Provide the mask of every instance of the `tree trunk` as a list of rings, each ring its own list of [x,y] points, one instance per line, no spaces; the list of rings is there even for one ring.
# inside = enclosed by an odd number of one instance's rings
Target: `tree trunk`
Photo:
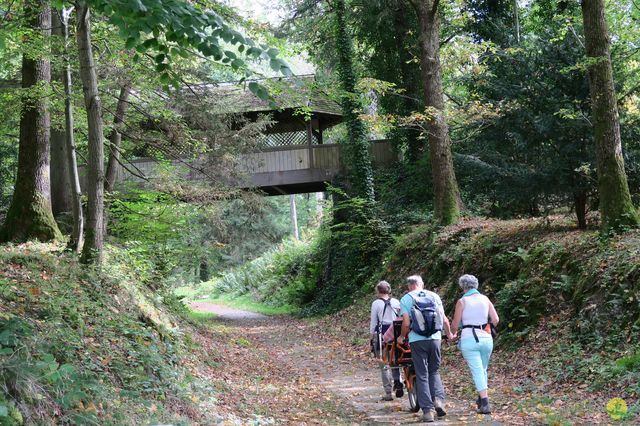
[[[610,42],[605,17],[604,0],[582,0],[582,10],[584,25],[586,53],[589,61],[588,73],[592,105],[592,114],[595,137],[601,219],[603,230],[616,229],[622,226],[636,226],[640,223],[637,213],[632,203],[625,174],[618,114],[609,47]]]
[[[582,192],[574,194],[574,204],[577,221],[579,229],[583,230],[587,228],[586,215],[587,210],[586,207],[588,198],[586,193]]]
[[[342,110],[348,133],[348,139],[344,147],[346,152],[348,176],[353,189],[353,195],[374,202],[373,172],[368,147],[369,143],[365,126],[358,114],[359,105],[356,99],[356,78],[353,66],[353,52],[352,41],[347,29],[345,0],[335,0],[334,5],[334,29],[338,59],[337,67],[343,93],[341,101]]]
[[[51,203],[53,214],[57,215],[64,212],[68,212],[72,210],[72,202],[71,198],[68,167],[66,150],[65,131],[57,128],[51,128],[51,135],[50,159]]]
[[[114,116],[113,128],[109,137],[109,155],[105,179],[105,192],[109,193],[113,192],[116,181],[118,168],[120,164],[120,149],[122,137],[121,132],[121,127],[124,121],[124,117],[129,105],[128,100],[131,87],[127,81],[121,88]],[[103,234],[106,235],[107,231],[109,216],[109,212],[110,204],[108,199],[104,207],[103,230]]]
[[[68,20],[71,9],[62,11],[62,19],[64,42],[64,66],[63,81],[65,96],[65,140],[69,179],[71,187],[73,222],[73,231],[69,242],[68,247],[79,253],[83,246],[84,216],[82,207],[81,190],[77,165],[74,135],[74,123],[72,99],[72,88],[71,71],[68,48],[69,36],[69,24]]]
[[[324,193],[322,192],[318,192],[315,194],[316,200],[316,220],[317,224],[321,224],[322,222],[323,217],[324,197]]]
[[[421,53],[420,59],[426,110],[428,116],[427,123],[434,191],[434,215],[439,224],[446,225],[456,223],[460,217],[461,201],[453,164],[448,126],[445,120],[444,111],[444,103],[439,55],[440,43],[440,20],[438,10],[439,0],[411,0],[420,22],[420,34],[419,41]]]
[[[89,135],[88,139],[87,192],[88,197],[87,206],[87,226],[84,245],[81,258],[82,263],[101,263],[103,247],[103,219],[104,197],[104,165],[102,107],[98,92],[98,88],[91,43],[90,12],[87,4],[82,4],[77,7],[78,23],[76,34],[80,66],[80,77],[82,81],[85,105],[87,116]]]
[[[29,95],[23,98],[20,122],[18,170],[14,193],[5,222],[0,232],[0,241],[25,241],[31,239],[46,241],[62,238],[53,216],[50,201],[49,163],[50,137],[50,118],[47,95],[38,91],[47,90],[50,83],[50,63],[45,52],[41,52],[41,57],[36,57],[24,55],[22,59],[22,86]],[[24,10],[26,24],[40,35],[46,43],[51,33],[51,10],[48,0],[30,0],[25,3]]]
[[[71,186],[69,178],[68,161],[66,138],[66,132],[64,128],[59,128],[51,127],[51,134],[50,159],[51,202],[54,215],[64,212],[70,212],[72,209],[72,201]],[[57,39],[52,50],[53,55],[58,56],[64,53],[60,47],[63,43],[63,25],[58,11],[52,9],[52,33]],[[64,76],[64,68],[52,69],[52,80],[63,82]]]
[[[292,229],[293,236],[295,240],[299,240],[299,233],[297,217],[297,211],[296,206],[295,195],[292,194],[288,197],[290,197],[290,214]]]
[[[520,34],[520,24],[519,11],[518,0],[513,0],[513,4],[514,24],[516,36],[516,41],[519,45],[521,39]]]
[[[204,259],[200,262],[198,274],[200,282],[204,282],[209,281],[210,277],[208,266],[206,259]]]
[[[114,116],[113,128],[109,138],[109,156],[105,180],[105,192],[112,192],[115,184],[117,171],[119,165],[121,140],[122,137],[121,132],[122,123],[124,122],[124,117],[128,108],[129,104],[128,100],[131,88],[130,83],[126,82],[121,88]]]

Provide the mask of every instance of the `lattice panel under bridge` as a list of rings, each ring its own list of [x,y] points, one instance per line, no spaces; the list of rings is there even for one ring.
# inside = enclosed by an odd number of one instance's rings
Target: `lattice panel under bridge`
[[[266,134],[261,137],[260,144],[261,147],[280,147],[300,145],[307,145],[307,131],[298,131],[296,132],[284,132],[280,133]],[[312,137],[312,143],[317,144],[320,142],[315,134]]]

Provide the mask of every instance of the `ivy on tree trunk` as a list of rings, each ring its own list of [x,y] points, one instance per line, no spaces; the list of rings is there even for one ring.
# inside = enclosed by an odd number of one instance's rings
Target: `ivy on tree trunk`
[[[347,30],[345,0],[337,0],[333,2],[334,12],[334,24],[338,61],[338,73],[343,93],[341,103],[344,119],[348,132],[348,139],[344,145],[344,150],[346,155],[348,174],[354,195],[372,201],[374,200],[373,172],[368,148],[369,142],[366,127],[358,115],[359,105],[355,89],[356,83],[356,78],[353,66],[353,51],[352,40]]]
[[[636,227],[639,223],[638,215],[632,203],[624,166],[616,96],[614,85],[609,45],[610,41],[605,16],[604,0],[583,0],[582,4],[585,38],[585,44],[588,63],[588,73],[592,104],[592,114],[595,137],[598,180],[599,206],[603,230],[618,229],[625,226]]]
[[[48,105],[48,97],[40,92],[49,88],[51,75],[50,62],[43,53],[40,57],[24,54],[22,61],[22,87],[25,93],[23,97],[20,124],[18,164],[18,171],[14,193],[4,224],[0,232],[0,241],[25,241],[31,239],[46,241],[62,238],[53,216],[50,201],[49,161],[50,137],[50,115]],[[30,0],[25,3],[24,10],[26,24],[34,30],[34,37],[41,37],[37,42],[48,43],[51,33],[51,9],[48,1]],[[25,36],[26,43],[32,41]]]
[[[427,117],[428,135],[433,182],[434,198],[434,215],[439,224],[446,225],[456,223],[460,217],[461,201],[453,164],[449,132],[444,113],[444,102],[440,62],[440,19],[438,11],[439,0],[410,0],[417,14],[420,25],[420,60]]]

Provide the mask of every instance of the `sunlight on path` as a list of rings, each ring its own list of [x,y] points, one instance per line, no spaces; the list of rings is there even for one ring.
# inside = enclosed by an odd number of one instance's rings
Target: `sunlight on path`
[[[266,319],[269,318],[265,315],[258,313],[240,310],[216,304],[205,302],[193,302],[189,304],[194,311],[209,312],[214,313],[219,319],[231,321],[244,320]]]
[[[348,345],[342,346],[339,342],[320,339],[313,333],[314,327],[294,321],[287,323],[282,320],[279,324],[274,321],[264,328],[272,328],[273,332],[261,332],[252,337],[260,341],[279,362],[291,364],[299,375],[297,380],[309,380],[347,401],[358,411],[367,415],[370,424],[421,424],[421,413],[410,413],[407,396],[388,402],[380,401],[382,394],[379,372],[373,359],[363,360],[359,357],[353,359],[349,353],[352,349]],[[448,415],[433,424],[499,424],[490,421],[490,418],[473,414],[471,405],[449,400],[447,404]],[[264,336],[280,335],[288,344],[284,345],[274,339],[265,339]],[[455,415],[460,413],[469,413],[465,416]]]

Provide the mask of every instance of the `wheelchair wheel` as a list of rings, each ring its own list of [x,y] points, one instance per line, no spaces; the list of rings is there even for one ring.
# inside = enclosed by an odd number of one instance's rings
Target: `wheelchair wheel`
[[[416,380],[415,373],[412,366],[406,369],[406,373],[407,373],[405,378],[407,387],[408,398],[411,412],[419,412],[420,408],[417,397]]]

